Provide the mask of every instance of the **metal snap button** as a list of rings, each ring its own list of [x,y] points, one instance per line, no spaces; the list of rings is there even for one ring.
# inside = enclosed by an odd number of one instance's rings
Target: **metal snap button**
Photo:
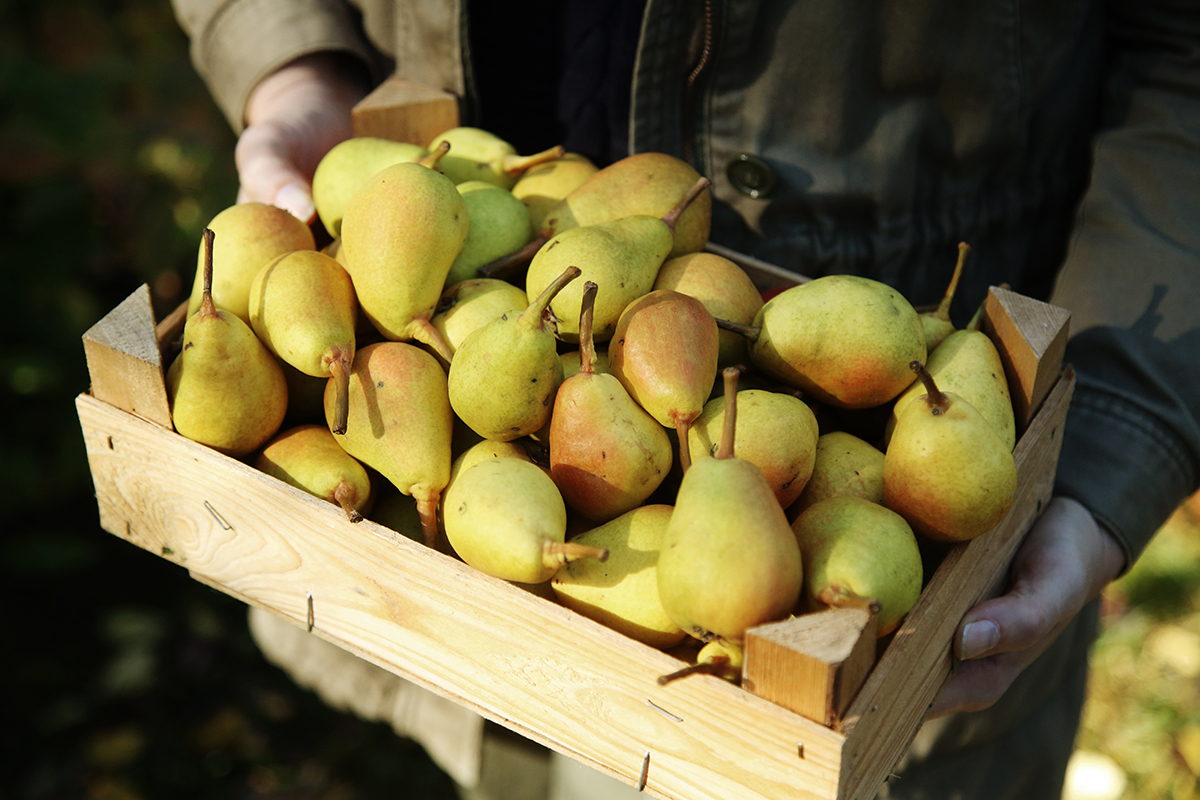
[[[775,184],[775,176],[773,171],[765,161],[755,156],[743,153],[728,163],[726,170],[727,177],[733,186],[740,192],[752,198],[762,198],[769,194]]]

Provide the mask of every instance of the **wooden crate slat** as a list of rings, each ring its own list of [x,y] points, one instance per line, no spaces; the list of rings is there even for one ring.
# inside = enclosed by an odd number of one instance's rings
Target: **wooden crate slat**
[[[415,83],[394,75],[385,80],[353,108],[352,115],[355,136],[384,138],[426,147],[436,136],[459,125],[458,99],[451,93]]]
[[[168,428],[173,426],[163,375],[164,367],[155,335],[155,323],[149,287],[145,283],[82,335],[91,381],[91,394],[105,402]]]
[[[489,577],[368,521],[352,526],[338,508],[285,485],[240,462],[83,395],[77,402],[106,530],[187,568],[198,578],[305,626],[308,594],[312,594],[315,633],[387,669],[457,701],[537,741],[598,766],[630,783],[637,783],[646,751],[652,753],[645,792],[663,798],[833,798],[837,793],[843,736],[715,677],[698,675],[660,687],[655,678],[680,667],[681,662],[520,588]]]

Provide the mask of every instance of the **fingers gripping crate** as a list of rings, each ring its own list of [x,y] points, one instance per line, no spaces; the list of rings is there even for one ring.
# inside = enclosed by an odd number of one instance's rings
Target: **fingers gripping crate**
[[[952,669],[951,640],[963,614],[979,600],[999,592],[1015,549],[1050,497],[1065,414],[1074,384],[1073,371],[1060,368],[1067,312],[999,288],[990,290],[983,327],[999,346],[1013,392],[1020,438],[1015,451],[1019,480],[1015,504],[1005,520],[988,534],[951,548],[906,620],[877,658],[868,618],[851,613],[779,624],[820,629],[820,637],[766,625],[759,633],[773,656],[741,687],[712,676],[697,675],[660,686],[656,678],[684,666],[679,659],[634,641],[527,590],[487,576],[368,520],[351,526],[340,509],[172,432],[164,384],[161,344],[179,335],[182,312],[157,323],[144,285],[83,336],[93,386],[76,400],[104,529],[188,570],[193,577],[249,604],[268,609],[315,634],[511,729],[662,798],[872,798],[904,752]],[[796,281],[795,276],[721,250],[739,261],[763,289]]]

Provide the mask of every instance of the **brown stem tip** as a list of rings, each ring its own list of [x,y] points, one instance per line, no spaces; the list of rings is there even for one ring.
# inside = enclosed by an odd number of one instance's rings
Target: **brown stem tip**
[[[922,363],[915,360],[909,363],[910,368],[921,380],[926,390],[925,399],[936,415],[943,412],[949,407],[949,400],[943,392],[939,389],[934,381],[933,377]]]

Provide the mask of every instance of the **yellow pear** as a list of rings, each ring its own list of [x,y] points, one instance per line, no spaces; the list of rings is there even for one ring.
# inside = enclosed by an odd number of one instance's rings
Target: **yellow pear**
[[[562,157],[541,163],[526,170],[512,188],[512,194],[521,201],[527,211],[532,231],[539,231],[547,214],[572,191],[598,171],[598,167],[582,154],[567,152]]]
[[[372,489],[370,477],[365,468],[342,448],[328,428],[322,425],[309,424],[293,427],[278,434],[263,449],[255,463],[258,469],[291,485],[341,507],[351,522],[361,521],[363,511],[371,499]]]
[[[561,604],[652,647],[665,648],[675,645],[686,636],[663,610],[658,594],[656,565],[660,546],[673,509],[669,505],[653,504],[637,507],[600,526],[574,537],[569,541],[604,548],[609,554],[607,560],[585,559],[570,562],[559,569],[551,580],[551,586]]]
[[[817,438],[813,471],[801,494],[788,510],[793,517],[820,500],[836,496],[856,496],[878,504],[883,503],[883,485],[882,480],[884,453],[859,437],[844,431],[832,431]]]
[[[761,294],[747,273],[733,261],[712,253],[698,252],[669,259],[660,268],[653,289],[673,290],[699,299],[715,318],[746,325],[751,324],[764,302]],[[718,366],[723,367],[745,363],[749,357],[746,339],[733,331],[721,329],[719,336]]]
[[[396,163],[419,160],[430,154],[423,146],[376,137],[364,136],[350,138],[337,144],[322,157],[315,170],[312,182],[312,196],[316,211],[327,231],[335,239],[340,236],[342,218],[351,198],[366,181],[382,169]]]

